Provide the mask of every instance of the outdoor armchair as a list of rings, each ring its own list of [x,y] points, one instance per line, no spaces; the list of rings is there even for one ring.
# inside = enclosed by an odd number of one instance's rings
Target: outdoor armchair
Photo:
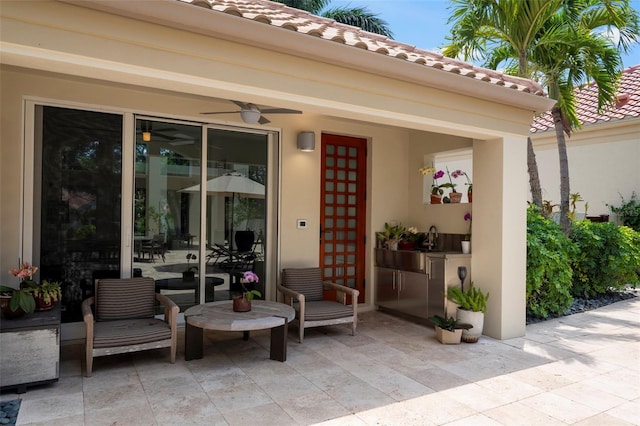
[[[318,266],[309,268],[287,268],[282,271],[282,285],[277,286],[278,290],[284,295],[285,303],[291,305],[296,310],[296,320],[299,330],[299,342],[303,342],[305,328],[350,323],[353,336],[356,332],[357,322],[357,308],[359,291],[355,289],[334,283],[322,281],[322,271]],[[325,289],[330,290],[335,290],[337,294],[337,301],[323,300],[323,293]],[[352,305],[347,305],[347,295],[351,296]]]
[[[94,297],[83,300],[82,309],[86,331],[86,376],[91,377],[94,357],[169,347],[171,363],[175,363],[177,344],[177,315],[180,308],[167,297],[155,292],[155,282],[153,278],[142,277],[126,279],[97,279]],[[164,320],[154,318],[156,299],[164,308]],[[93,305],[96,311],[91,311]]]

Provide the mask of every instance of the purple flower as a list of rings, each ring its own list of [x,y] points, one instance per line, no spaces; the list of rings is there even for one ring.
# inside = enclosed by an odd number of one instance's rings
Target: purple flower
[[[464,216],[464,220],[466,221],[470,221],[472,220],[472,216],[470,212],[469,214],[468,211]]]
[[[255,282],[259,282],[259,277],[254,272],[250,271],[246,271],[245,273],[244,271],[243,277],[244,281],[248,283]]]
[[[443,177],[445,173],[443,172],[445,171],[440,170],[434,174],[434,179],[438,179]]]

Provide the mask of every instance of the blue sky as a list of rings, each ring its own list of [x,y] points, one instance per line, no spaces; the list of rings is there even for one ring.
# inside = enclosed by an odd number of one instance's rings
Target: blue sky
[[[413,45],[426,50],[436,50],[445,43],[445,38],[449,31],[450,26],[446,24],[449,14],[448,8],[449,0],[332,0],[329,7],[349,6],[353,7],[364,6],[384,20],[388,22],[393,33],[396,41]],[[640,64],[640,45],[636,44],[628,55],[623,56],[624,68]],[[640,10],[640,0],[633,0],[631,3],[636,10]]]

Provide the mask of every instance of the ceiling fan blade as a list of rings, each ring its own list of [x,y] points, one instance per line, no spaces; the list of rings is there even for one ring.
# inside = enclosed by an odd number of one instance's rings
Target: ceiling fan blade
[[[238,106],[242,109],[250,109],[250,108],[247,103],[241,102],[242,101],[233,100],[229,100]]]
[[[201,112],[201,114],[205,114],[209,115],[214,114],[226,114],[239,113],[242,111],[218,111],[216,112]]]
[[[277,113],[286,114],[302,114],[302,111],[295,110],[283,108],[273,108],[271,109],[262,109],[260,110],[262,114],[279,114]]]
[[[262,115],[261,115],[258,121],[261,124],[265,124],[270,123],[270,120],[269,120]]]

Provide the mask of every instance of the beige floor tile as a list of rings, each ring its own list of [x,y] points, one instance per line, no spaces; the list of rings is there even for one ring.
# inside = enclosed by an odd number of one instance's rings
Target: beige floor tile
[[[635,425],[640,425],[640,401],[631,401],[633,402],[628,402],[616,407],[612,408],[605,413],[611,416],[625,421],[626,421]]]
[[[139,382],[125,385],[114,386],[109,388],[85,389],[84,394],[84,402],[85,412],[90,411],[99,411],[107,409],[111,410],[115,410],[133,405],[141,405],[148,404],[146,395],[143,387]]]
[[[509,374],[509,376],[535,387],[542,389],[544,391],[548,391],[572,384],[577,381],[566,377],[550,369],[543,365],[543,366],[514,372]]]
[[[50,392],[50,396],[30,399],[22,399],[16,424],[19,425],[26,425],[32,423],[43,423],[56,422],[66,418],[80,416],[84,416],[83,397],[82,391],[72,394],[69,393],[58,395],[54,392]]]
[[[573,424],[576,426],[604,426],[602,425],[611,426],[633,426],[639,424],[637,423],[627,422],[627,421],[614,417],[606,413],[602,413]]]
[[[308,425],[320,423],[338,417],[348,416],[351,413],[339,403],[341,402],[330,398],[327,394],[321,391],[317,391],[313,393],[310,393],[284,401],[279,404],[285,412],[299,424]]]
[[[582,382],[562,387],[551,392],[558,395],[559,395],[576,402],[586,405],[599,411],[607,411],[628,401],[624,399],[609,393],[600,387],[594,387]]]
[[[453,422],[447,423],[447,426],[501,426],[502,424],[482,414],[475,414],[477,415],[470,416]]]
[[[377,407],[381,405],[386,405],[391,404],[395,401],[390,397],[372,386],[356,378],[355,380],[346,385],[326,390],[326,393],[333,399],[337,401],[348,410],[352,412],[357,412]]]
[[[252,409],[244,409],[235,411],[231,411],[224,414],[225,419],[230,426],[245,426],[249,425],[272,426],[292,426],[297,424],[281,407],[274,403],[257,406]]]
[[[464,385],[470,383],[470,381],[464,378],[437,367],[433,367],[408,374],[412,379],[422,384],[426,387],[434,391],[440,391]]]
[[[130,425],[141,426],[153,426],[157,425],[154,415],[149,404],[143,403],[139,403],[117,408],[107,407],[101,410],[85,410],[85,419],[86,425],[97,426],[114,426],[119,425],[126,426]]]
[[[23,398],[18,424],[53,425],[229,425],[418,425],[517,425],[550,426],[570,424],[640,425],[640,327],[636,327],[640,316],[640,299],[619,303],[599,310],[527,326],[527,336],[502,342],[485,336],[476,344],[442,345],[435,340],[433,328],[415,324],[378,312],[362,312],[357,336],[351,336],[348,327],[322,327],[310,329],[303,344],[297,343],[297,329],[290,329],[287,363],[269,360],[269,331],[252,333],[249,341],[243,341],[241,333],[205,333],[203,359],[184,362],[184,328],[180,328],[178,358],[175,364],[169,364],[167,349],[96,358],[93,377],[82,377],[82,344],[63,345],[59,383],[30,388],[26,394],[4,391],[0,400]]]
[[[470,407],[457,401],[450,397],[445,395],[441,392],[416,398],[403,402],[403,408],[419,418],[425,418],[429,422],[437,425],[450,423],[476,414],[476,411]]]
[[[510,397],[493,391],[489,391],[475,383],[471,383],[466,385],[449,389],[438,394],[448,397],[469,407],[478,412],[480,412],[504,405],[514,401]]]
[[[562,396],[551,393],[543,393],[520,401],[521,403],[544,413],[556,419],[570,424],[580,421],[598,414],[598,410],[583,404],[571,400]]]
[[[406,410],[403,404],[397,403],[362,411],[357,413],[357,417],[363,420],[367,425],[386,425],[390,426],[401,425],[414,425],[427,426],[437,424],[430,421],[425,413],[420,413]]]
[[[245,410],[251,411],[256,407],[272,403],[272,399],[257,385],[252,383],[250,384],[243,384],[225,388],[208,391],[207,394],[218,410],[224,415],[229,412]]]
[[[484,411],[483,414],[488,417],[503,425],[512,426],[566,426],[565,422],[554,418],[536,409],[518,402],[514,402],[503,406],[497,407],[493,409]]]

